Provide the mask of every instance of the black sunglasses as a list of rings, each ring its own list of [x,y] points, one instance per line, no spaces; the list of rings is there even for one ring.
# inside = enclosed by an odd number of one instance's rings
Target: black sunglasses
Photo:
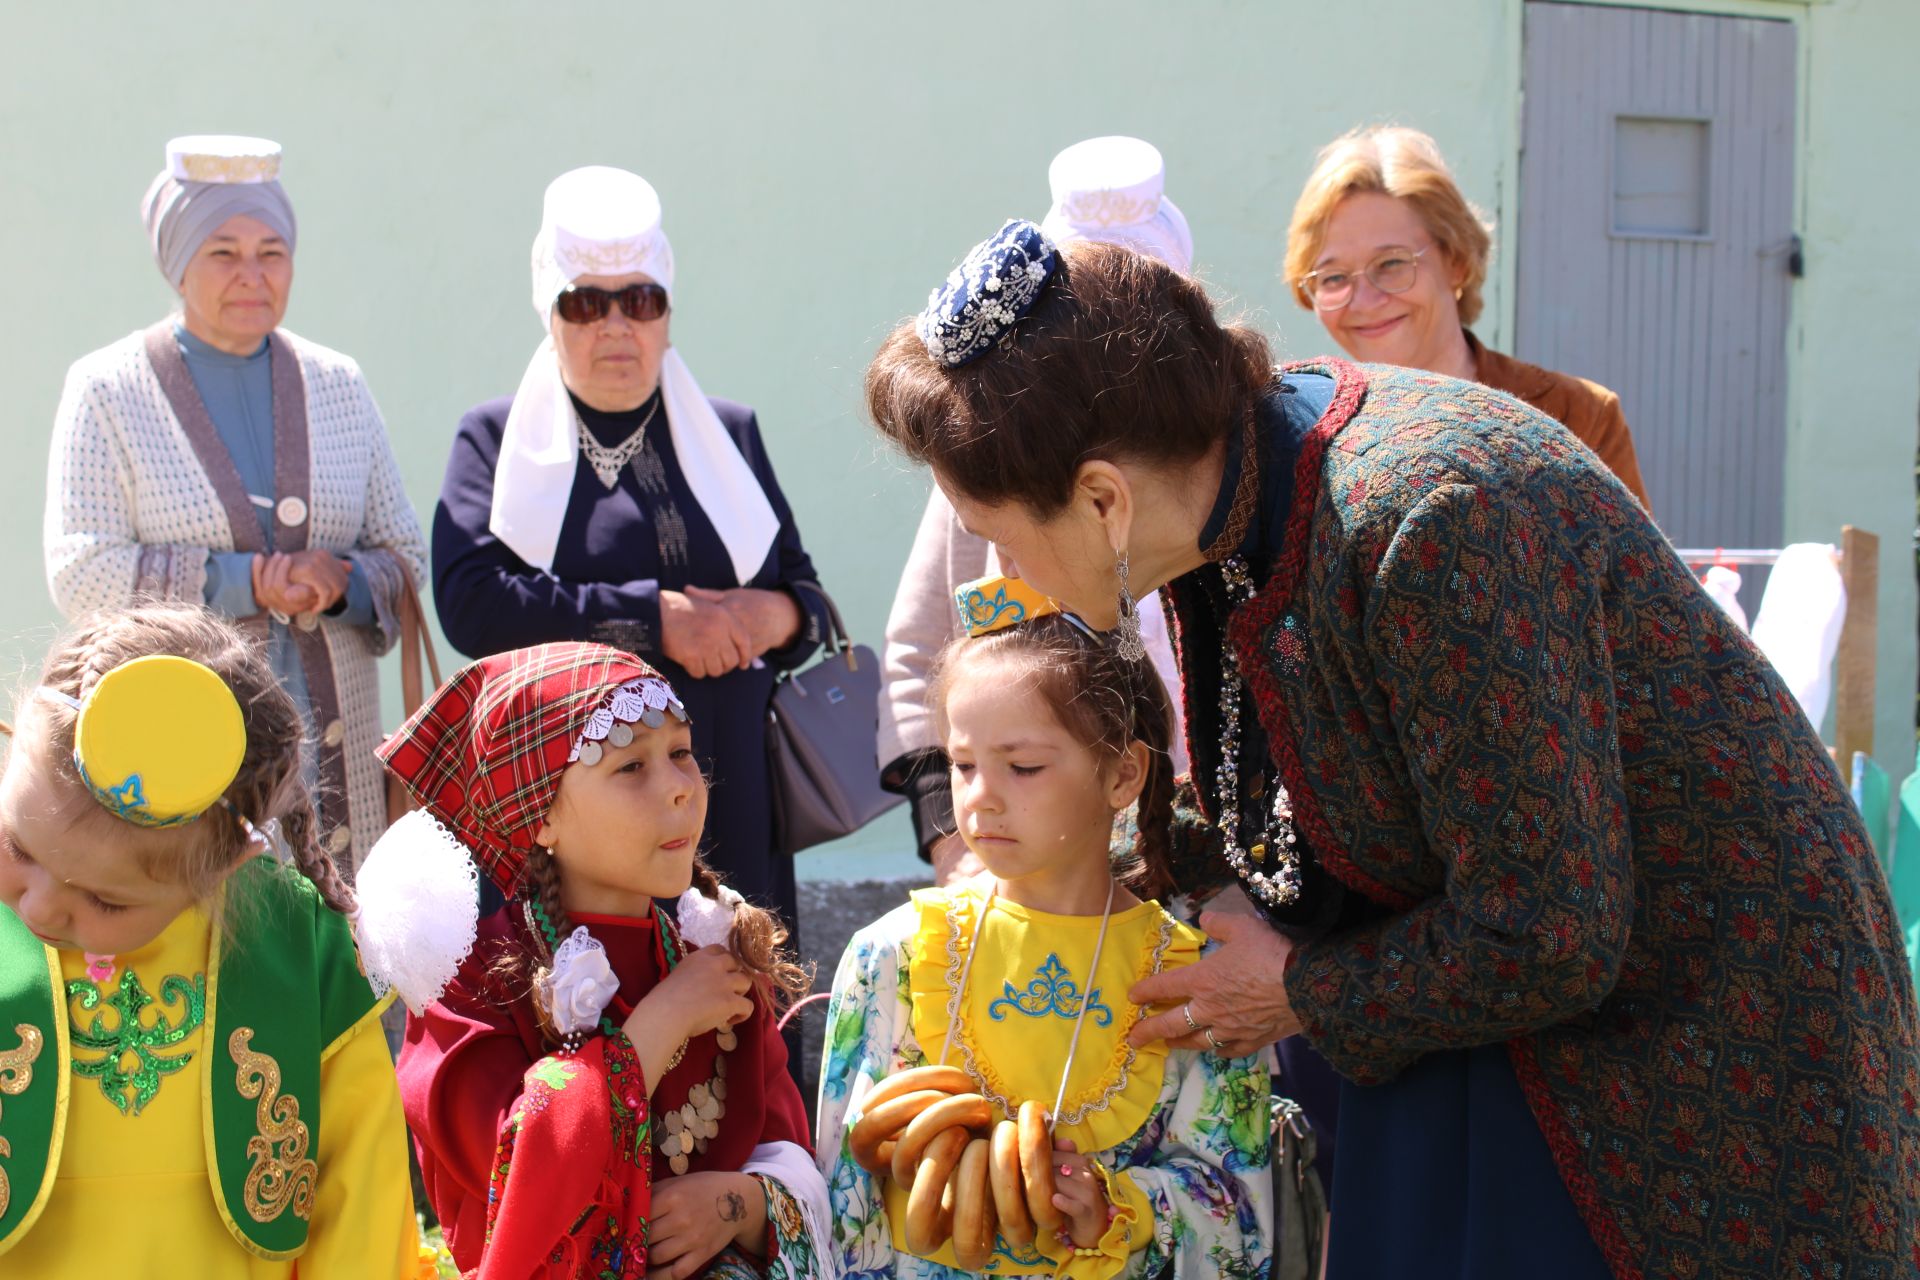
[[[589,324],[603,319],[616,302],[627,318],[635,322],[653,321],[667,314],[669,307],[668,291],[658,283],[634,283],[614,291],[590,286],[569,286],[557,296],[555,307],[561,319],[572,324]]]

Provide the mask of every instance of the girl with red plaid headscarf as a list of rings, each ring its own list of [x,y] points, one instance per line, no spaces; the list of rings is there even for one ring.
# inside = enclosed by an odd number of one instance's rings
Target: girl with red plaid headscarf
[[[378,752],[419,803],[376,847],[361,872],[358,934],[371,976],[399,991],[411,1011],[397,1070],[427,1189],[461,1273],[483,1277],[813,1277],[826,1226],[826,1189],[812,1161],[805,1108],[790,1076],[773,1006],[804,987],[775,919],[724,888],[696,855],[708,804],[684,706],[667,681],[638,657],[603,646],[563,642],[491,656],[454,675]],[[476,867],[509,899],[503,910],[477,922]]]

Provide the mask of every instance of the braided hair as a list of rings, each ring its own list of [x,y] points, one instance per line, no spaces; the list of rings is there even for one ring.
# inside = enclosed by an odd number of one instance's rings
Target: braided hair
[[[555,1043],[561,1039],[553,1022],[549,994],[555,941],[571,934],[573,925],[562,900],[562,870],[551,856],[541,849],[528,858],[519,897],[552,934],[549,938],[538,925],[533,931],[535,952],[530,958],[510,949],[499,957],[491,972],[515,986],[523,973],[541,1029]],[[749,973],[763,980],[777,1010],[784,1009],[808,993],[813,975],[785,945],[790,934],[776,914],[742,901],[735,907],[727,947]],[[717,874],[697,855],[693,863],[693,887],[709,900],[720,900],[722,884]]]

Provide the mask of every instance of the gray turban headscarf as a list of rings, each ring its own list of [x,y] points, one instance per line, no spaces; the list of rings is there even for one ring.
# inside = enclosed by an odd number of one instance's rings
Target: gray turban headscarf
[[[297,224],[290,202],[279,181],[243,183],[213,183],[182,181],[163,170],[150,187],[142,204],[142,215],[156,262],[166,279],[177,288],[181,284],[188,263],[207,238],[230,218],[239,215],[252,216],[276,231],[286,243],[290,254],[295,248]]]

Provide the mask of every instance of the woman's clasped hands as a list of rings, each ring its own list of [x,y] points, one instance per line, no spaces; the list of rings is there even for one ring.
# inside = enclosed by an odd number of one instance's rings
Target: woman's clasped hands
[[[324,550],[306,550],[255,554],[251,568],[254,600],[262,609],[288,617],[322,614],[331,609],[344,597],[352,571],[351,562]]]

